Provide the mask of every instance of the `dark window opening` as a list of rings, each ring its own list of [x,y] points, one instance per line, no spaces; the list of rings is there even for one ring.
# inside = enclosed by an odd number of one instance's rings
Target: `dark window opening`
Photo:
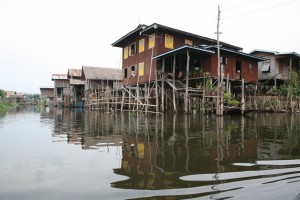
[[[236,63],[236,73],[241,73],[242,64],[241,61],[237,60]]]
[[[124,78],[125,80],[128,76],[128,69],[126,67],[124,70]]]
[[[130,45],[129,54],[131,56],[135,54],[136,54],[136,43],[134,43]]]
[[[221,57],[221,64],[222,64],[226,65],[227,63],[228,62],[226,57]]]
[[[242,66],[242,62],[240,60],[236,60],[236,67],[237,79],[241,79],[241,74]]]
[[[131,77],[135,77],[135,66],[133,64],[131,67]]]

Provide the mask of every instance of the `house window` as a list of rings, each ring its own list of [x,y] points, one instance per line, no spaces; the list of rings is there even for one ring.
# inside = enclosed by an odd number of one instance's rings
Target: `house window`
[[[143,52],[144,50],[145,39],[140,39],[139,42],[139,53]]]
[[[249,64],[249,69],[252,69],[252,64]]]
[[[144,76],[144,62],[139,63],[139,67],[138,65],[139,69],[139,76]]]
[[[185,40],[185,44],[192,46],[193,44],[192,40],[186,39]]]
[[[128,75],[128,69],[126,67],[124,70],[124,79],[127,79]]]
[[[136,69],[135,65],[132,65],[131,68],[131,77],[135,77],[136,73]]]
[[[263,63],[262,68],[262,72],[265,73],[269,73],[270,71],[270,63]]]
[[[129,56],[135,55],[136,53],[136,43],[134,43],[130,45],[129,54]]]
[[[222,64],[226,65],[228,62],[227,58],[225,57],[221,57],[220,60],[221,64]]]
[[[128,57],[128,47],[125,47],[124,50],[124,59],[127,59]]]
[[[242,77],[241,75],[242,71],[241,73],[242,67],[242,62],[240,60],[236,60],[236,79],[241,79]]]
[[[171,35],[166,34],[165,37],[165,47],[168,48],[173,49],[173,36]]]
[[[154,47],[155,45],[155,34],[153,34],[149,36],[149,46],[148,44],[149,48],[149,49]]]

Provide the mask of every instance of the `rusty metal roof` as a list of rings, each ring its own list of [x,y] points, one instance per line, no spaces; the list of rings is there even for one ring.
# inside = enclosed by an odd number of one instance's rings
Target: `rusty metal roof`
[[[83,66],[82,69],[82,73],[81,80],[122,80],[122,71],[121,69],[111,68],[95,67]]]
[[[68,69],[68,75],[67,73],[68,78],[72,77],[76,77],[80,78],[81,76],[81,69]]]
[[[55,80],[59,80],[68,79],[66,74],[52,74],[52,81]]]

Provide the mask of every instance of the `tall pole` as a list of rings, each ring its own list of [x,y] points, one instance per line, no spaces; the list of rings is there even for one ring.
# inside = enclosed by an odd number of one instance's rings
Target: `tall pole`
[[[219,115],[223,115],[223,103],[220,98],[220,95],[223,95],[221,91],[220,93],[220,89],[224,86],[222,86],[223,80],[220,78],[222,77],[221,73],[223,73],[220,68],[220,51],[219,36],[220,32],[219,29],[220,13],[221,13],[220,9],[220,5],[218,5],[218,14],[217,29],[217,33],[216,31],[217,37],[217,64],[218,68],[217,81],[217,99],[216,114]]]

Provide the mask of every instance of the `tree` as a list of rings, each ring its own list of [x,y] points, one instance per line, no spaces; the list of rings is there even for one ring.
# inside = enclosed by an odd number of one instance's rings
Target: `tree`
[[[0,99],[4,99],[5,97],[5,91],[1,89],[0,90]]]

